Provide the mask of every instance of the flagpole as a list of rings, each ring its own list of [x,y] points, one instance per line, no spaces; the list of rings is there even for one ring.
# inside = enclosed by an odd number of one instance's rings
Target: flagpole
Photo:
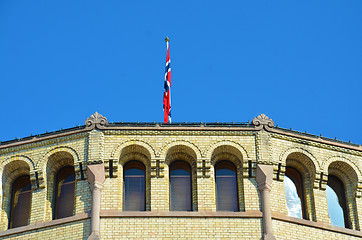
[[[164,86],[163,103],[164,119],[164,123],[171,123],[171,88],[171,72],[170,61],[171,63],[169,52],[169,38],[167,37],[166,36],[165,41],[167,44],[167,51],[166,64],[165,73]]]

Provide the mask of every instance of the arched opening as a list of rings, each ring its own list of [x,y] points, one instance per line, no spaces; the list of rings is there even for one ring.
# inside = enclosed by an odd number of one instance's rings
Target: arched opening
[[[12,186],[11,203],[11,208],[10,215],[9,228],[14,228],[27,225],[29,220],[30,215],[31,203],[31,196],[32,198],[31,188],[30,175],[25,175],[20,177],[15,180]]]
[[[296,217],[297,218],[306,219],[306,212],[304,200],[304,191],[302,177],[300,173],[295,169],[287,166],[284,180],[286,200],[288,212],[288,216]]]
[[[54,200],[54,209],[53,213],[54,213],[53,219],[58,219],[68,217],[73,215],[74,205],[75,180],[75,176],[74,167],[70,166],[66,166],[59,170],[56,175],[55,186],[54,191],[55,195]]]
[[[337,177],[333,175],[329,175],[328,177],[327,188],[327,198],[329,214],[331,220],[331,224],[336,226],[348,228],[351,228],[351,224],[350,224],[348,216],[349,214],[347,206],[347,200],[346,198],[344,185],[342,181]]]
[[[119,164],[122,174],[122,193],[122,207],[124,211],[150,211],[151,209],[151,155],[149,151],[143,146],[137,144],[133,144],[127,146],[122,149],[119,160]],[[137,202],[132,203],[133,199],[137,195]]]
[[[227,161],[219,161],[215,166],[215,175],[216,191],[216,195],[217,211],[235,211],[233,212],[239,211],[238,194],[237,173],[235,165],[231,162]]]
[[[359,225],[357,208],[356,197],[357,184],[359,180],[356,170],[348,163],[343,159],[341,160],[337,159],[331,162],[328,167],[327,196],[328,207],[331,224],[334,225],[352,229],[359,230]]]
[[[288,212],[288,215],[294,217],[302,219],[311,220],[316,221],[314,198],[313,187],[316,171],[314,163],[307,155],[301,152],[293,152],[288,155],[286,161],[286,166],[284,178],[285,195],[286,199],[286,204]]]
[[[170,166],[170,211],[192,211],[192,187],[191,172],[191,168],[189,164],[184,161],[178,160],[173,162]]]
[[[73,156],[68,152],[64,151],[60,151],[54,153],[49,156],[45,168],[47,180],[47,199],[46,206],[47,210],[46,213],[53,213],[51,214],[46,214],[44,218],[48,221],[62,218],[72,216],[74,211],[75,205],[76,180],[74,166],[74,161]]]
[[[138,161],[129,161],[124,167],[124,190],[123,211],[146,211],[146,192],[145,188],[146,184],[145,171],[145,165]]]

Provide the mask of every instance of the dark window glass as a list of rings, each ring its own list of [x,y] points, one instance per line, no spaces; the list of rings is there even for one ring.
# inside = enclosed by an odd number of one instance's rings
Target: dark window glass
[[[223,161],[218,163],[215,167],[216,190],[217,204],[217,211],[239,211],[238,197],[237,176],[236,171],[236,167],[231,162]]]
[[[55,204],[54,219],[58,219],[71,216],[73,215],[74,203],[75,180],[74,168],[69,166],[61,169],[57,174],[55,188]]]
[[[329,213],[332,225],[348,228],[351,228],[351,224],[349,223],[348,212],[345,194],[345,190],[343,182],[338,178],[336,176],[330,175],[328,176],[327,189],[327,197]]]
[[[306,219],[306,210],[304,202],[304,193],[302,177],[300,173],[295,169],[291,167],[287,167],[286,170],[284,184],[285,186],[286,200],[288,211],[288,215],[293,217]]]
[[[192,200],[191,173],[191,169],[189,165],[185,162],[181,161],[176,161],[170,165],[170,199],[171,197],[170,206],[170,211],[192,211]]]
[[[141,162],[135,161],[131,161],[126,164],[124,168],[124,211],[145,211],[145,202],[146,204],[145,197],[145,166]]]
[[[10,215],[9,228],[13,228],[27,225],[30,216],[31,200],[31,189],[30,176],[22,176],[17,179],[13,184],[12,190],[11,205],[11,211]]]

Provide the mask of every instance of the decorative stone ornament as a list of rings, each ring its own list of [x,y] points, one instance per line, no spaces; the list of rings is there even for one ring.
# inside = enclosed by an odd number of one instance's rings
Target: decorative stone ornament
[[[96,113],[92,115],[88,118],[87,118],[85,122],[86,128],[91,129],[97,128],[98,129],[103,129],[108,125],[108,121],[107,121],[106,117],[103,116],[97,112],[94,112]]]
[[[264,114],[262,114],[253,119],[252,123],[258,128],[256,129],[262,129],[264,127],[266,129],[275,127],[274,126],[274,121]]]

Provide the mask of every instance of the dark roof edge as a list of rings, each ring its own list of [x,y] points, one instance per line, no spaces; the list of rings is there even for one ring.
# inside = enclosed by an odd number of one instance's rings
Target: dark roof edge
[[[209,123],[205,122],[195,123],[155,123],[157,122],[149,123],[146,122],[142,123],[122,122],[108,123],[107,119],[98,113],[96,113],[86,120],[85,125],[75,127],[36,135],[23,138],[0,142],[0,149],[12,147],[46,140],[90,131],[94,129],[105,130],[146,130],[169,131],[251,131],[258,131],[264,129],[267,131],[288,136],[321,143],[358,151],[362,151],[362,145],[319,136],[278,127],[274,127],[274,122],[266,116],[262,114],[255,118],[254,118],[252,123],[235,122],[231,123],[223,123],[213,122]]]

